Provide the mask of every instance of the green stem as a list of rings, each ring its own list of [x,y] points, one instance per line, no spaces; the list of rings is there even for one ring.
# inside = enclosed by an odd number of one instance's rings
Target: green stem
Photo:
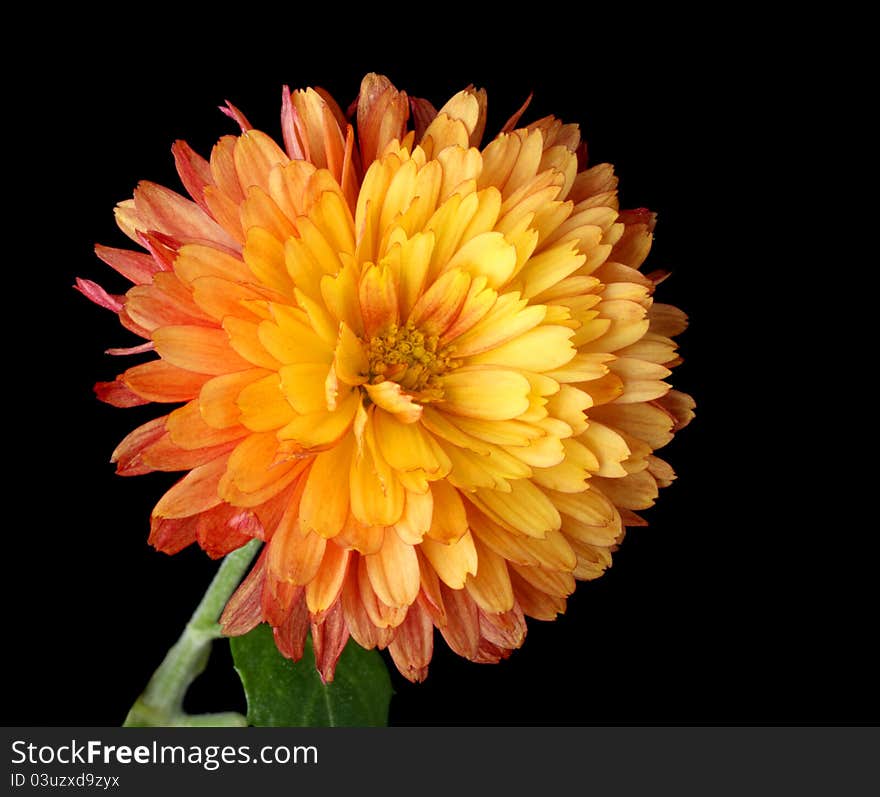
[[[243,726],[247,724],[245,717],[233,712],[197,715],[187,715],[183,709],[183,701],[188,688],[206,666],[213,640],[222,636],[218,620],[227,601],[237,587],[261,544],[260,540],[253,540],[245,546],[231,553],[226,557],[180,637],[151,678],[145,690],[131,708],[124,723],[124,727],[221,726]]]

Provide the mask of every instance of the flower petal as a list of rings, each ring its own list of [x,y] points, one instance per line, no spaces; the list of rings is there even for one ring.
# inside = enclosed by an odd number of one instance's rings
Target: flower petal
[[[513,371],[489,368],[469,369],[463,368],[452,372],[443,377],[444,402],[442,406],[445,411],[468,417],[490,420],[502,420],[516,417],[528,409],[529,403],[530,384],[524,376]]]

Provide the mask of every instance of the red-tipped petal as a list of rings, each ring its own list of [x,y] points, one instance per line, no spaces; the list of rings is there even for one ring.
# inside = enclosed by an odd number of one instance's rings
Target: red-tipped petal
[[[136,394],[127,386],[118,379],[111,382],[99,382],[95,384],[94,391],[99,400],[120,408],[137,406],[149,403],[149,399],[146,399]]]
[[[268,553],[267,562],[266,578],[261,598],[263,617],[273,627],[282,626],[296,603],[302,599],[304,591],[303,587],[294,585],[287,582],[276,580],[268,566]]]
[[[143,462],[142,457],[143,451],[159,440],[165,433],[165,423],[168,416],[162,416],[146,423],[130,432],[119,444],[113,452],[110,461],[117,465],[116,474],[124,476],[140,475],[154,470]]]
[[[440,627],[441,633],[451,649],[465,658],[472,659],[477,653],[480,642],[480,627],[479,610],[476,604],[465,589],[455,590],[448,588],[444,583],[440,587],[446,612],[447,621],[446,625]]]
[[[509,133],[515,129],[521,117],[528,108],[533,98],[533,92],[530,93],[523,104],[508,120],[503,127],[501,133]]]
[[[80,278],[76,278],[75,289],[87,298],[96,304],[117,313],[122,309],[124,301],[124,297],[110,294],[98,284],[90,280]]]
[[[385,76],[371,73],[365,76],[361,84],[357,110],[357,122],[362,162],[366,169],[385,148],[390,141],[403,139],[409,112],[406,92],[399,92]]]
[[[108,247],[100,245],[95,245],[94,250],[97,256],[104,262],[135,284],[147,284],[151,282],[155,273],[160,270],[160,266],[147,254],[127,250]]]
[[[518,603],[515,603],[513,609],[502,613],[491,613],[480,610],[480,630],[482,638],[492,644],[505,649],[513,649],[521,647],[527,632],[527,627],[523,612]]]
[[[243,133],[254,128],[241,111],[228,100],[225,101],[225,106],[220,106],[219,110],[224,114],[238,123],[242,133]]]
[[[151,528],[148,543],[161,552],[172,555],[177,553],[196,541],[196,532],[197,516],[183,518],[171,519],[152,517],[151,522]]]
[[[282,100],[281,121],[282,133],[286,151],[290,158],[294,160],[307,160],[307,155],[298,132],[300,124],[297,119],[297,112],[293,105],[289,86],[284,85],[282,91]]]
[[[424,133],[437,115],[437,109],[427,100],[422,98],[412,97],[410,100],[410,106],[414,122],[415,136],[415,141],[421,141]]]
[[[229,600],[220,618],[221,630],[225,636],[239,636],[247,633],[258,625],[263,619],[262,614],[261,595],[265,579],[265,568],[266,552],[265,547],[250,572]]]
[[[218,559],[241,547],[258,535],[257,529],[261,530],[260,524],[253,512],[224,503],[214,509],[200,516],[196,529],[198,543],[211,558]]]
[[[404,677],[413,682],[423,681],[427,676],[428,668],[433,652],[433,634],[434,628],[429,613],[417,602],[410,607],[402,624],[398,627],[395,635],[388,647],[395,665]]]
[[[312,623],[311,627],[316,667],[324,684],[332,682],[335,674],[335,668],[349,637],[349,632],[341,605],[338,600],[325,614],[323,620],[320,624]]]
[[[277,647],[284,656],[295,662],[302,658],[304,653],[306,636],[309,628],[309,615],[303,590],[301,589],[294,604],[291,608],[284,622],[279,626],[272,628]]]
[[[172,152],[179,177],[182,183],[194,201],[206,212],[210,212],[204,198],[204,190],[206,186],[214,184],[209,162],[197,153],[184,140],[177,140],[172,147]]]

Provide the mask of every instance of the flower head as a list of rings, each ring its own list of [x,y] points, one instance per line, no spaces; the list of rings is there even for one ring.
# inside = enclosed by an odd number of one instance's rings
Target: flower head
[[[222,137],[206,161],[181,141],[172,147],[180,178],[192,199],[146,181],[116,209],[118,224],[145,252],[97,247],[98,256],[135,284],[124,296],[112,296],[94,283],[79,279],[78,288],[148,342],[118,353],[155,352],[156,356],[95,387],[100,398],[119,407],[154,402],[182,405],[127,435],[112,456],[121,475],[188,470],[153,510],[150,543],[171,554],[194,542],[217,558],[257,537],[266,543],[257,563],[225,609],[223,627],[230,636],[270,622],[280,651],[297,660],[310,628],[321,675],[328,681],[349,635],[364,647],[388,647],[399,670],[413,681],[426,677],[436,627],[455,652],[476,662],[497,662],[523,643],[527,616],[550,621],[563,610],[576,581],[602,575],[627,525],[644,525],[638,515],[675,476],[655,453],[691,418],[693,401],[664,382],[678,359],[672,337],[685,329],[684,313],[652,300],[659,275],[639,272],[651,245],[654,213],[619,210],[614,172],[607,163],[585,168],[578,128],[549,117],[518,128],[519,113],[481,150],[487,95],[468,87],[437,111],[425,100],[410,99],[381,76],[367,75],[350,118],[320,89],[282,93],[283,148],[229,105],[242,134]]]

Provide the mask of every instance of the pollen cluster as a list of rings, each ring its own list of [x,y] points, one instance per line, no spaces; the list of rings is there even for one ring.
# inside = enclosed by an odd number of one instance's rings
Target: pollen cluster
[[[385,332],[371,337],[368,350],[370,382],[375,385],[387,380],[398,383],[405,391],[421,402],[440,400],[443,393],[440,377],[458,365],[451,356],[454,347],[439,348],[439,335],[426,335],[415,327],[411,321],[402,326],[393,323]]]

